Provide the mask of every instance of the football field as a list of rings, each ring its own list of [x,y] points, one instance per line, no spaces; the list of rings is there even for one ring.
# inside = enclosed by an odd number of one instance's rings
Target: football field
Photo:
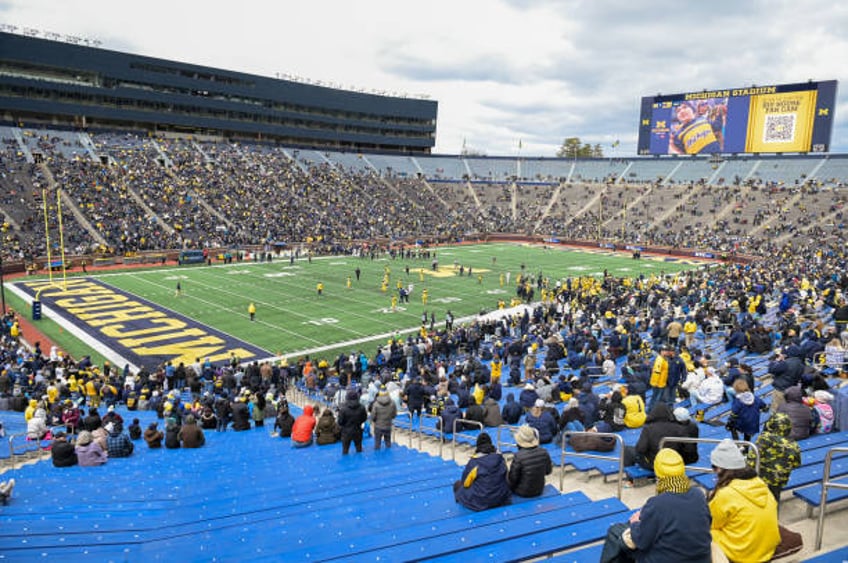
[[[515,294],[515,281],[520,273],[548,277],[553,285],[557,280],[584,275],[601,276],[605,270],[616,277],[671,273],[699,266],[703,263],[663,257],[645,257],[636,261],[625,254],[600,251],[586,251],[513,244],[482,244],[435,248],[438,267],[434,270],[431,258],[411,259],[383,257],[374,259],[345,256],[302,258],[291,263],[287,257],[272,261],[171,267],[88,274],[85,278],[70,278],[76,283],[97,284],[98,290],[89,296],[83,308],[78,301],[69,305],[69,296],[84,293],[74,288],[67,293],[44,291],[42,299],[48,312],[64,302],[71,313],[62,321],[66,330],[53,330],[48,319],[37,324],[65,347],[69,321],[103,318],[94,313],[98,300],[106,301],[136,299],[164,312],[156,315],[174,315],[265,351],[255,356],[309,354],[330,357],[340,351],[362,350],[372,356],[376,344],[395,334],[407,334],[421,326],[422,314],[435,315],[437,326],[442,326],[448,309],[458,321],[496,309],[500,298],[508,303]],[[84,343],[92,338],[109,348],[108,335],[140,347],[163,337],[137,338],[157,332],[137,324],[133,339],[119,337],[129,335],[125,323],[103,328],[100,333],[76,334]],[[208,355],[208,349],[196,346],[182,351],[180,355]],[[409,292],[409,303],[398,300],[398,284]],[[248,306],[255,304],[255,321],[249,319]],[[175,334],[183,336],[198,328],[189,328]],[[29,278],[15,283],[38,284]],[[155,351],[172,353],[161,346]],[[323,283],[321,296],[316,288]]]

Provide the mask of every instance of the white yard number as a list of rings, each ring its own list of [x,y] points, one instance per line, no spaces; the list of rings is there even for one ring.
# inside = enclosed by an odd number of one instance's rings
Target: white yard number
[[[448,303],[458,302],[462,301],[462,299],[457,297],[443,297],[445,298],[441,298],[433,299],[432,301],[437,303],[450,304]]]
[[[302,325],[303,324],[309,324],[317,326],[321,326],[326,325],[339,323],[338,319],[330,317],[325,317],[318,319],[314,319],[307,321],[303,321]]]

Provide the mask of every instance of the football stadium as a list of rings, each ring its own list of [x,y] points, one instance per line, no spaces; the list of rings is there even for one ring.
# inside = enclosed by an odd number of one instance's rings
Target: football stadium
[[[838,103],[837,80],[790,82],[641,97],[635,155],[622,157],[436,154],[438,100],[342,88],[147,56],[5,27],[0,32],[0,190],[2,198],[0,396],[0,556],[3,561],[536,561],[843,561],[848,559],[845,506],[848,492],[848,287],[845,211],[848,155],[831,152]]]

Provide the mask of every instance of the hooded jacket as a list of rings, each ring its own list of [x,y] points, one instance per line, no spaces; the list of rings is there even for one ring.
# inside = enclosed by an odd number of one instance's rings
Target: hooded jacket
[[[762,433],[758,437],[756,443],[760,456],[760,468],[759,475],[767,485],[783,488],[787,483],[790,477],[791,471],[801,465],[801,451],[797,442],[789,438],[791,430],[791,424],[788,415],[777,411],[764,424]],[[756,458],[752,449],[748,455],[748,465],[754,469]]]
[[[731,408],[731,415],[734,427],[741,433],[752,436],[759,432],[760,411],[766,407],[765,403],[759,398],[749,391],[735,395]]]
[[[293,426],[291,435],[292,441],[303,442],[307,442],[311,441],[316,422],[313,413],[313,409],[312,405],[306,405],[303,410],[303,414],[296,419]]]
[[[797,441],[810,437],[812,418],[811,411],[809,407],[802,402],[802,392],[801,387],[796,385],[787,389],[785,393],[786,402],[782,404],[778,407],[777,411],[787,415],[791,423],[791,431],[789,437]]]
[[[360,402],[358,397],[355,393],[352,395],[348,395],[346,401],[340,410],[338,418],[338,423],[341,429],[341,434],[342,438],[351,439],[362,434],[362,425],[367,419],[367,412],[364,406]]]
[[[457,419],[462,419],[463,416],[461,410],[450,399],[446,402],[445,407],[440,416],[441,420],[437,422],[439,428],[443,429],[444,433],[449,435],[453,433],[454,423]],[[458,430],[461,430],[461,426],[458,425]]]
[[[484,413],[483,424],[488,427],[496,427],[502,425],[504,422],[500,412],[500,408],[496,400],[491,397],[487,397],[484,401],[483,406],[485,412]]]
[[[780,541],[776,500],[763,480],[758,477],[747,479],[735,479],[726,486],[717,491],[709,506],[712,519],[712,537],[731,561],[744,562],[769,561]]]
[[[669,406],[664,403],[658,403],[647,416],[635,448],[636,452],[643,456],[648,468],[653,468],[654,459],[660,448],[660,441],[666,437],[698,437],[698,427],[693,423],[682,424],[676,421]],[[686,464],[692,464],[698,461],[697,443],[676,443],[672,442],[666,446],[674,449],[680,454]]]
[[[390,430],[394,419],[397,415],[397,408],[395,404],[388,395],[381,392],[371,407],[371,414],[373,422],[375,428],[383,430]]]
[[[502,418],[506,424],[517,424],[523,412],[521,405],[515,401],[513,393],[508,393],[506,397],[506,402],[502,409]]]
[[[320,445],[326,445],[335,443],[340,439],[341,431],[330,409],[325,409],[319,418],[316,427],[316,443]]]
[[[508,502],[511,496],[511,492],[507,480],[507,467],[502,455],[496,452],[490,453],[475,453],[467,464],[463,472],[459,487],[455,489],[455,501],[472,510],[479,511],[500,506]]]

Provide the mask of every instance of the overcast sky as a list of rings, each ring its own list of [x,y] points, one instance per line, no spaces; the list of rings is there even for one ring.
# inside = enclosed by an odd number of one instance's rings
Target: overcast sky
[[[94,0],[0,0],[0,22],[99,39],[104,48],[269,76],[285,73],[349,86],[427,95],[439,102],[436,153],[458,153],[464,145],[490,155],[552,156],[567,136],[604,145],[606,154],[635,155],[640,97],[647,95],[836,78],[840,83],[831,152],[848,151],[848,2],[829,0],[714,0],[707,2],[643,0],[432,0],[421,2],[390,0],[229,1],[211,0],[148,0],[141,2]],[[621,144],[615,151],[609,147],[617,139]]]

